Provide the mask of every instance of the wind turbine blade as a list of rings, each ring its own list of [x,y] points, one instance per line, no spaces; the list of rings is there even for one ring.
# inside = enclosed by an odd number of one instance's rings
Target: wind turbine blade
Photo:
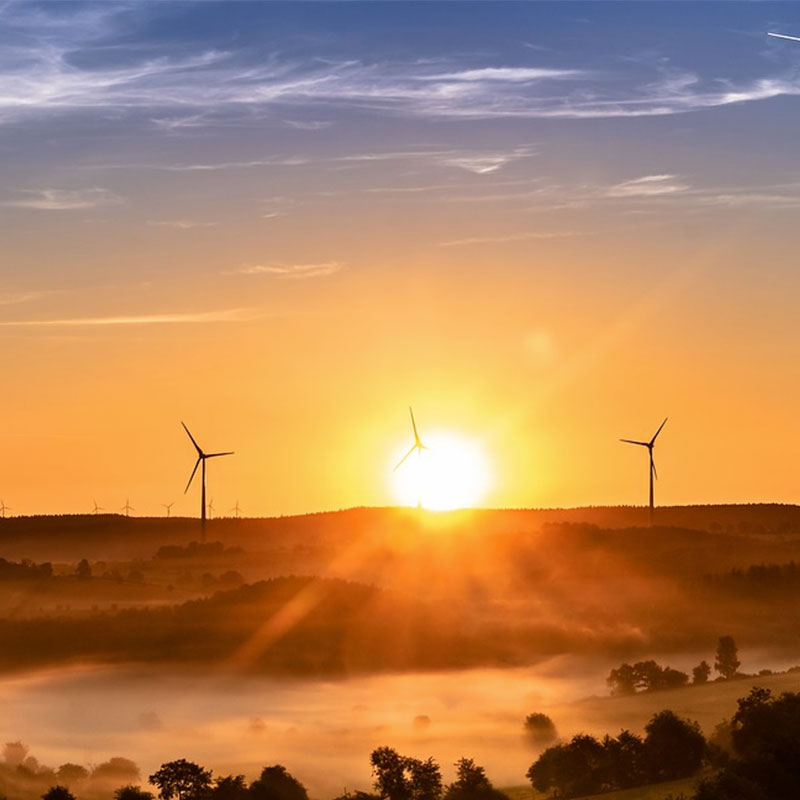
[[[417,448],[416,442],[410,449],[403,457],[394,467],[393,471],[396,471]]]
[[[210,458],[222,456],[230,455],[234,454],[234,451],[225,451],[227,452],[222,452],[214,453],[206,455],[206,458]]]
[[[667,418],[665,418],[652,438],[649,443],[650,447],[654,444],[656,439],[663,428],[667,421]]]
[[[657,470],[655,465],[655,461],[653,459],[651,462],[651,466],[654,477],[657,481],[658,477]]]
[[[769,32],[766,34],[771,37],[789,40],[794,41],[800,41],[800,37]]]
[[[412,408],[410,406],[409,408],[415,440],[415,443],[419,445],[421,443],[414,417]]]
[[[182,420],[181,423],[186,432],[194,446],[200,457],[204,455],[202,450],[197,443],[188,428]]]
[[[184,491],[185,495],[189,488],[196,473],[198,467],[202,459],[202,456],[199,456],[195,464],[191,474],[188,482]]]
[[[649,443],[633,440],[624,439],[620,439],[621,442],[630,443],[636,445],[642,446],[649,447]]]

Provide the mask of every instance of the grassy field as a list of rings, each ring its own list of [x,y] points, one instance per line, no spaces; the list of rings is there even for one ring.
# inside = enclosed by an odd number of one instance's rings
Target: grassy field
[[[631,696],[590,697],[575,702],[542,709],[552,717],[562,738],[567,738],[581,732],[599,736],[606,734],[616,735],[624,728],[640,734],[644,726],[655,713],[668,708],[680,716],[697,721],[707,736],[722,719],[731,717],[737,711],[737,700],[747,695],[753,686],[769,689],[776,695],[786,692],[800,692],[800,671],[785,674],[744,678],[679,689],[638,694]]]

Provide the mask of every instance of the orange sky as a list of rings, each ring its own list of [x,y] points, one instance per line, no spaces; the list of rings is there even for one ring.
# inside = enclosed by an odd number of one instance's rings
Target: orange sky
[[[619,437],[649,438],[665,415],[670,418],[657,447],[657,503],[796,501],[798,354],[796,223],[800,182],[788,170],[799,103],[775,75],[773,96],[751,90],[733,55],[753,41],[728,40],[713,69],[743,83],[735,100],[682,87],[649,103],[643,62],[615,61],[631,44],[618,40],[584,53],[578,33],[546,54],[505,38],[517,14],[543,25],[534,3],[490,24],[474,9],[451,31],[429,76],[400,72],[423,69],[428,40],[385,39],[386,62],[368,62],[383,11],[368,11],[364,37],[349,39],[343,6],[303,46],[321,59],[326,47],[359,50],[364,76],[346,59],[316,76],[336,95],[264,101],[269,75],[257,99],[204,99],[243,76],[233,58],[273,65],[280,41],[219,55],[216,27],[198,28],[190,67],[149,60],[147,76],[101,62],[125,25],[100,3],[79,28],[7,8],[8,35],[23,52],[26,26],[52,26],[58,73],[44,56],[28,52],[42,94],[5,102],[0,119],[2,190],[0,498],[17,513],[118,510],[128,497],[139,515],[163,513],[161,504],[176,500],[173,514],[197,513],[197,491],[181,494],[195,458],[179,422],[183,419],[208,450],[233,449],[236,456],[209,464],[209,496],[223,513],[238,500],[247,515],[277,514],[396,502],[390,488],[393,459],[412,443],[406,407],[413,405],[421,432],[448,429],[480,444],[493,467],[494,488],[483,502],[492,507],[643,503],[647,492],[646,453],[618,443]],[[688,20],[675,20],[672,62],[705,79]],[[590,87],[607,93],[611,68],[638,110],[628,118],[624,103],[585,110]],[[757,40],[771,51],[745,64],[756,78],[800,53]],[[254,3],[252,31],[268,30],[277,7]],[[627,32],[643,48],[658,32],[643,16]],[[129,36],[147,36],[146,16],[167,13],[146,3]],[[286,41],[310,24],[283,10]],[[167,17],[156,21],[168,39],[184,29]],[[108,86],[84,79],[85,63],[107,76]],[[481,24],[487,51],[469,49]],[[28,60],[6,66],[10,80]],[[185,104],[170,106],[180,88]]]

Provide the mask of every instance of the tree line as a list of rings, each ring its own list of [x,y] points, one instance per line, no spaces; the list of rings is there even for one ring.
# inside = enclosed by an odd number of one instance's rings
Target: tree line
[[[800,692],[773,697],[769,690],[754,687],[748,695],[738,700],[738,710],[731,720],[723,720],[708,741],[696,722],[680,718],[668,709],[655,714],[644,728],[644,737],[625,730],[615,737],[607,735],[601,740],[582,733],[546,749],[528,769],[527,777],[535,790],[565,799],[690,777],[706,766],[714,772],[700,781],[691,800],[796,800],[800,795]],[[467,757],[456,762],[456,779],[448,785],[443,784],[440,767],[432,757],[424,760],[403,756],[391,747],[378,747],[370,756],[374,783],[371,792],[344,793],[335,800],[507,800],[507,796],[492,785],[483,768]],[[222,775],[214,777],[212,771],[184,758],[162,764],[148,779],[160,800],[309,800],[306,788],[281,765],[266,766],[256,780],[248,783],[243,775]],[[114,791],[113,800],[154,800],[154,793],[130,782]],[[76,800],[67,784],[69,777],[65,772],[65,782],[53,785],[42,796],[42,800]]]
[[[663,667],[653,660],[645,660],[633,664],[625,663],[612,670],[606,680],[612,694],[617,695],[633,694],[639,692],[649,692],[667,689],[680,688],[689,685],[689,674],[668,666]],[[739,676],[740,662],[738,658],[738,648],[732,636],[723,636],[719,638],[713,669],[718,673],[718,680],[729,680]],[[711,673],[711,666],[703,659],[692,671],[692,685],[708,683]]]

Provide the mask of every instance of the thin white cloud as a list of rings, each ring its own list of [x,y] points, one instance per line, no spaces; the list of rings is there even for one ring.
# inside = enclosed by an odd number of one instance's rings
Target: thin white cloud
[[[162,227],[183,230],[188,230],[192,229],[213,227],[218,224],[215,222],[189,220],[183,219],[177,220],[148,220],[146,224],[156,227]]]
[[[310,120],[306,121],[300,120],[288,120],[288,119],[283,122],[288,126],[298,130],[314,131],[327,129],[334,124],[332,121],[322,120]]]
[[[246,265],[234,271],[238,274],[255,275],[263,274],[288,279],[306,279],[329,276],[341,270],[344,265],[337,261],[329,261],[325,262],[292,264],[264,264]]]
[[[87,209],[105,206],[117,205],[124,202],[124,198],[109,190],[101,187],[92,187],[81,189],[67,189],[49,188],[33,190],[21,190],[22,197],[4,202],[3,206],[37,210],[58,211]]]
[[[690,187],[686,184],[681,182],[675,175],[667,174],[656,174],[644,176],[617,184],[608,188],[605,193],[607,197],[616,198],[649,197],[686,192]]]
[[[543,239],[568,238],[587,235],[585,232],[575,231],[566,231],[562,232],[523,232],[492,236],[476,237],[472,237],[441,242],[437,245],[443,247],[462,246],[466,245],[496,243]]]
[[[290,166],[304,165],[309,163],[308,159],[297,157],[272,157],[245,161],[214,162],[177,165],[170,165],[163,168],[169,171],[215,171],[231,169],[244,169],[257,167]]]
[[[136,315],[126,315],[99,317],[83,317],[51,319],[0,321],[0,326],[7,327],[45,328],[58,327],[93,327],[192,324],[232,322],[248,321],[256,316],[251,309],[235,308],[230,309],[200,312],[188,312]]]
[[[142,4],[95,3],[66,20],[66,14],[49,12],[47,5],[32,9],[25,3],[0,4],[0,29],[4,34],[0,53],[0,122],[79,111],[142,110],[147,120],[168,132],[238,119],[248,122],[268,116],[299,127],[314,125],[334,107],[373,113],[444,119],[534,118],[589,119],[669,115],[800,94],[800,72],[793,66],[781,72],[736,81],[711,78],[661,62],[630,58],[618,63],[617,71],[555,67],[540,63],[511,65],[498,58],[485,57],[484,63],[464,63],[463,57],[439,58],[434,62],[416,59],[383,63],[363,60],[291,59],[279,53],[244,49],[228,52],[213,49],[175,52],[150,41],[146,47],[119,44],[119,33],[129,33],[131,9],[147,16]],[[530,50],[530,58],[540,62],[544,55]],[[116,58],[109,58],[111,40]]]
[[[516,67],[485,67],[427,76],[422,76],[424,80],[442,81],[471,82],[496,81],[515,83],[537,81],[547,79],[554,79],[573,78],[585,75],[584,71],[538,68]]]
[[[0,306],[10,305],[14,305],[27,302],[38,299],[44,295],[44,292],[37,292],[31,291],[29,292],[20,292],[14,293],[4,292],[0,292]]]

